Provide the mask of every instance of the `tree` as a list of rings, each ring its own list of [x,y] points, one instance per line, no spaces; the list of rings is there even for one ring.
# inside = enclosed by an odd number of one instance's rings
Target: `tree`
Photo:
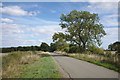
[[[40,48],[42,51],[49,51],[49,45],[46,43],[42,42]]]
[[[51,43],[50,46],[49,51],[52,52],[56,51],[57,50],[57,46],[56,43]]]
[[[60,24],[63,30],[64,29],[66,30],[64,35],[67,37],[63,37],[67,39],[66,40],[72,43],[74,43],[78,45],[80,49],[82,46],[84,52],[88,47],[88,46],[92,44],[93,46],[93,44],[99,46],[102,44],[101,39],[104,35],[106,35],[105,31],[103,29],[103,25],[99,22],[99,18],[98,15],[93,13],[93,14],[89,12],[85,11],[78,11],[74,10],[72,11],[68,14],[66,15],[62,14],[60,18],[61,19],[61,23]],[[61,34],[63,34],[62,32]]]
[[[53,42],[55,42],[57,50],[59,51],[63,51],[68,52],[69,50],[69,45],[66,41],[65,39],[65,35],[62,33],[55,33],[53,36]]]
[[[74,44],[70,44],[69,47],[69,53],[76,53],[80,52],[80,50],[78,46]]]
[[[109,45],[108,48],[110,50],[120,52],[120,42],[118,40],[117,42],[113,42],[115,43]]]

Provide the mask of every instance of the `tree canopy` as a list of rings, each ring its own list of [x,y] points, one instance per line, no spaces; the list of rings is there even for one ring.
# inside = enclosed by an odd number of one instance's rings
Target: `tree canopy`
[[[113,42],[115,43],[109,45],[108,48],[109,50],[116,51],[120,52],[120,42],[118,40],[117,42]]]
[[[43,51],[49,51],[49,45],[47,43],[43,42],[42,42],[40,46],[40,49]]]
[[[84,52],[90,45],[95,45],[100,46],[102,42],[101,43],[101,39],[105,34],[106,36],[105,30],[104,32],[103,25],[100,23],[99,19],[98,14],[91,13],[86,11],[80,11],[74,10],[72,11],[68,14],[62,14],[60,18],[61,22],[60,24],[63,30],[64,29],[66,30],[64,34],[66,41],[70,41],[69,42],[77,44],[81,49],[82,46]],[[62,32],[61,34],[63,34]]]
[[[59,32],[60,33],[55,33],[53,36],[53,41],[55,42],[56,48],[58,51],[64,51],[68,52],[69,50],[69,45],[66,41],[65,39],[65,35],[64,34]]]

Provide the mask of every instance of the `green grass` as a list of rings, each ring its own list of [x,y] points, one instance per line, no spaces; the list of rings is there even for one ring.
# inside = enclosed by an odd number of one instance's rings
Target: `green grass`
[[[60,73],[59,72],[58,66],[55,63],[53,59],[50,55],[41,53],[41,52],[24,51],[23,51],[20,51],[16,52],[10,52],[12,53],[8,55],[3,57],[2,60],[2,78],[60,78],[62,77]],[[40,54],[37,54],[38,53]]]
[[[23,78],[61,78],[61,74],[59,72],[57,67],[54,62],[54,61],[51,56],[46,56],[48,57],[43,57],[39,59],[39,60],[32,64],[26,64],[28,65],[24,66],[24,69],[23,74],[22,72],[20,77]]]

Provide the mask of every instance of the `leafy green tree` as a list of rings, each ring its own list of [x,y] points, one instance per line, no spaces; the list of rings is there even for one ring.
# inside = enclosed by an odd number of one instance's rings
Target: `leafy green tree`
[[[43,51],[49,51],[49,45],[47,43],[43,42],[42,42],[40,46],[40,49]]]
[[[113,42],[115,43],[109,45],[108,48],[109,50],[116,51],[120,53],[120,42],[118,40],[117,42]]]
[[[102,44],[101,39],[104,35],[106,35],[105,31],[103,30],[103,26],[99,21],[99,19],[98,14],[91,13],[86,11],[78,11],[74,10],[72,11],[68,14],[64,15],[66,14],[62,14],[60,18],[61,19],[61,23],[60,24],[62,28],[63,29],[67,30],[65,32],[65,36],[67,37],[63,37],[67,39],[65,40],[72,42],[70,43],[74,43],[78,45],[80,49],[82,46],[83,51],[85,51],[91,43],[92,44],[99,46]],[[64,33],[59,33],[62,34]]]
[[[69,50],[69,45],[66,41],[65,39],[65,35],[62,33],[55,33],[53,36],[53,41],[55,42],[57,50],[59,51],[63,51],[68,52]]]
[[[56,51],[57,50],[57,46],[56,43],[52,43],[51,42],[49,51],[52,52]]]
[[[78,50],[80,50],[78,46],[70,44],[69,47],[69,53],[74,53],[81,52]]]

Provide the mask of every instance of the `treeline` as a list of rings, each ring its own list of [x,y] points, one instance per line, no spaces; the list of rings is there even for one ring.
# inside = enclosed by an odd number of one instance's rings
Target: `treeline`
[[[59,51],[63,51],[69,53],[76,53],[81,52],[79,51],[83,49],[82,48],[80,49],[77,45],[73,44],[66,44],[66,46],[62,44],[60,45],[57,43],[51,43],[50,46],[46,43],[44,42],[42,42],[40,46],[24,46],[14,47],[0,48],[2,53],[5,53],[15,51],[46,51],[44,52],[49,51],[50,52]],[[108,50],[113,51],[115,51],[120,52],[120,42],[114,42],[114,43],[109,45],[108,48]],[[99,53],[103,52],[102,49],[97,48],[93,46],[90,48],[89,47],[89,51],[94,52],[94,51]]]
[[[36,51],[40,50],[40,47],[38,46],[20,46],[18,47],[13,47],[1,48],[2,49],[2,53],[5,53],[15,51],[29,51],[38,50]]]
[[[49,47],[50,47],[48,44],[43,42],[40,46],[24,46],[12,47],[0,48],[2,53],[5,53],[15,51],[49,51]]]

